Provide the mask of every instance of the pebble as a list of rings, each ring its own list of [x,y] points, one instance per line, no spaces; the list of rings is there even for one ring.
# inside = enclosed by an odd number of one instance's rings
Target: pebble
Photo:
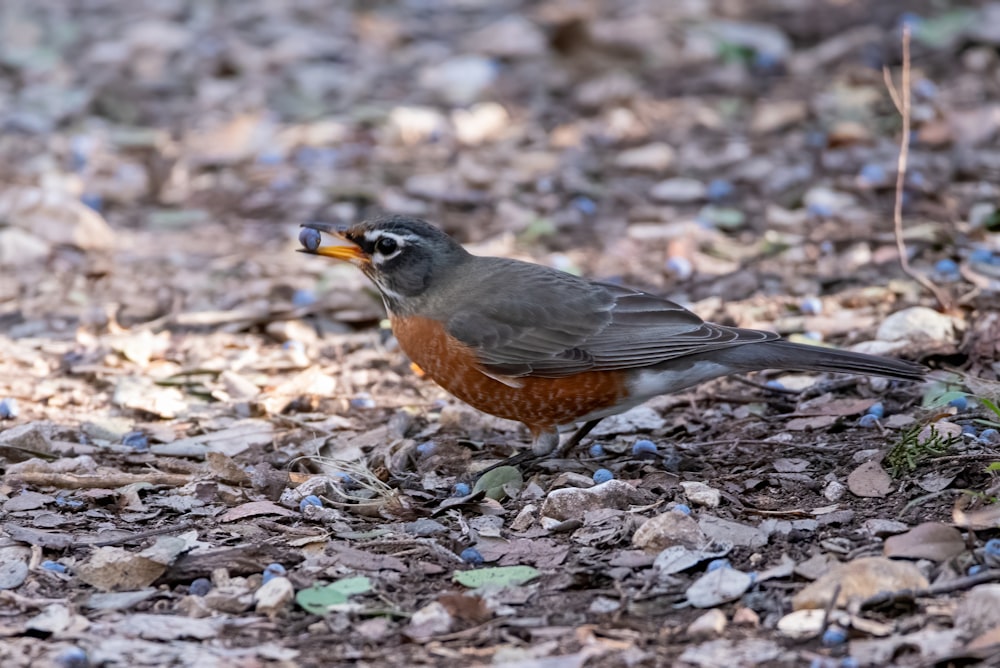
[[[498,58],[510,59],[539,57],[545,54],[548,48],[548,39],[543,31],[537,25],[520,14],[513,13],[467,35],[464,41],[467,49]]]
[[[707,539],[703,531],[692,517],[679,512],[667,512],[648,519],[634,532],[632,539],[632,546],[650,553],[657,553],[671,546],[680,545],[694,549],[706,543]]]
[[[970,636],[977,636],[993,628],[1000,626],[1000,584],[990,583],[976,586],[967,592],[959,603],[954,616],[955,626]]]
[[[677,177],[665,180],[654,185],[649,192],[649,196],[654,200],[669,203],[688,203],[701,201],[707,199],[707,188],[703,182],[690,178]]]
[[[419,85],[435,93],[447,103],[456,106],[464,106],[476,101],[495,80],[498,73],[498,67],[492,59],[475,55],[463,55],[449,59],[437,64],[424,67],[417,76]]]
[[[656,173],[665,172],[675,161],[675,150],[666,143],[656,142],[625,150],[619,153],[614,161],[615,166],[624,169]]]
[[[952,318],[927,307],[917,306],[898,311],[888,316],[878,328],[877,337],[880,341],[897,342],[901,341],[938,343],[951,342],[954,336],[954,324]]]
[[[709,508],[715,508],[719,506],[721,502],[721,492],[717,489],[710,486],[705,483],[696,481],[680,482],[681,487],[684,491],[685,496],[691,504],[703,506]]]
[[[686,628],[686,633],[690,638],[702,639],[716,637],[722,635],[727,625],[727,620],[725,615],[720,609],[712,609],[700,616]]]
[[[546,495],[541,511],[542,516],[562,521],[583,517],[588,511],[606,508],[625,510],[634,503],[638,504],[646,500],[646,495],[627,483],[617,480],[610,481],[587,488],[564,488],[553,490]]]
[[[456,135],[463,144],[474,146],[499,138],[504,131],[510,125],[511,119],[505,108],[494,102],[484,102],[473,106],[469,109],[457,109],[453,111],[451,116]]]
[[[282,576],[278,576],[271,579],[260,587],[254,594],[255,610],[258,614],[263,614],[274,617],[286,608],[291,602],[295,595],[294,587],[288,578]]]
[[[686,591],[687,600],[692,606],[700,608],[709,608],[738,599],[752,586],[753,582],[750,575],[738,570],[723,567],[706,573],[696,580]]]
[[[905,589],[923,589],[929,586],[928,580],[914,564],[908,562],[897,561],[882,557],[864,557],[835,567],[807,586],[794,596],[792,601],[794,610],[825,608],[834,592],[839,587],[837,606],[842,607],[853,599],[866,599],[882,591],[893,591]]]
[[[782,617],[777,624],[777,631],[787,637],[796,639],[812,637],[818,634],[822,628],[826,615],[824,609],[803,609],[794,611]]]

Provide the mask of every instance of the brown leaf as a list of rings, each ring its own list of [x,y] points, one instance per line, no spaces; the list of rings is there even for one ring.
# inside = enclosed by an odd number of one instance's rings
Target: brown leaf
[[[267,500],[260,500],[243,504],[230,509],[223,514],[220,518],[220,522],[230,522],[246,518],[251,516],[268,515],[295,516],[297,513]]]
[[[897,557],[915,559],[927,559],[938,562],[947,560],[965,551],[965,545],[960,532],[956,528],[935,522],[928,522],[919,525],[905,533],[887,538],[884,545],[884,554],[888,557]]]
[[[891,492],[893,487],[892,480],[878,462],[870,461],[859,466],[848,475],[848,487],[853,494],[860,497],[883,498]]]

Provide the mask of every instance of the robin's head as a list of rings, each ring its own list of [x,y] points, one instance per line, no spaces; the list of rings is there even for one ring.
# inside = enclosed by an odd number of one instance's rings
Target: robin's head
[[[355,225],[334,225],[326,223],[305,223],[299,237],[304,247],[301,252],[331,257],[349,262],[360,268],[374,283],[388,303],[398,303],[404,299],[422,295],[435,278],[449,271],[470,256],[456,241],[434,226],[420,219],[396,215],[374,217]],[[317,231],[330,233],[349,243],[339,245],[321,246]]]

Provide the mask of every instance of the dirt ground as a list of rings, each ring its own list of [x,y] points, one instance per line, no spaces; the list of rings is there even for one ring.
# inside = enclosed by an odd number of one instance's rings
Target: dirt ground
[[[1000,3],[829,0],[566,0],[246,1],[9,1],[0,6],[0,660],[2,666],[773,666],[1000,665],[1000,514],[996,511],[1000,375]],[[668,295],[709,320],[920,361],[935,369],[926,384],[770,371],[707,384],[608,419],[570,455],[477,475],[530,443],[524,427],[478,413],[419,376],[395,344],[374,290],[352,266],[296,253],[301,222],[357,220],[379,208],[433,220],[477,253],[515,257]],[[901,87],[902,26],[913,30],[909,154],[902,185],[902,237],[893,226],[902,120],[882,71]]]

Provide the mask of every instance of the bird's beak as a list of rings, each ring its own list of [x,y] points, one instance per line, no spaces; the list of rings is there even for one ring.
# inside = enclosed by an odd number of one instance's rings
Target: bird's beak
[[[330,257],[340,260],[351,262],[359,262],[367,258],[359,247],[351,245],[334,245],[332,246],[320,246],[314,251],[309,251],[305,249],[301,249],[303,252]]]
[[[322,232],[326,232],[349,243],[335,245],[299,248],[298,252],[329,257],[357,264],[368,262],[368,258],[361,248],[347,239],[344,234],[346,230],[345,226],[334,225],[329,223],[314,222],[302,224],[301,227]]]

